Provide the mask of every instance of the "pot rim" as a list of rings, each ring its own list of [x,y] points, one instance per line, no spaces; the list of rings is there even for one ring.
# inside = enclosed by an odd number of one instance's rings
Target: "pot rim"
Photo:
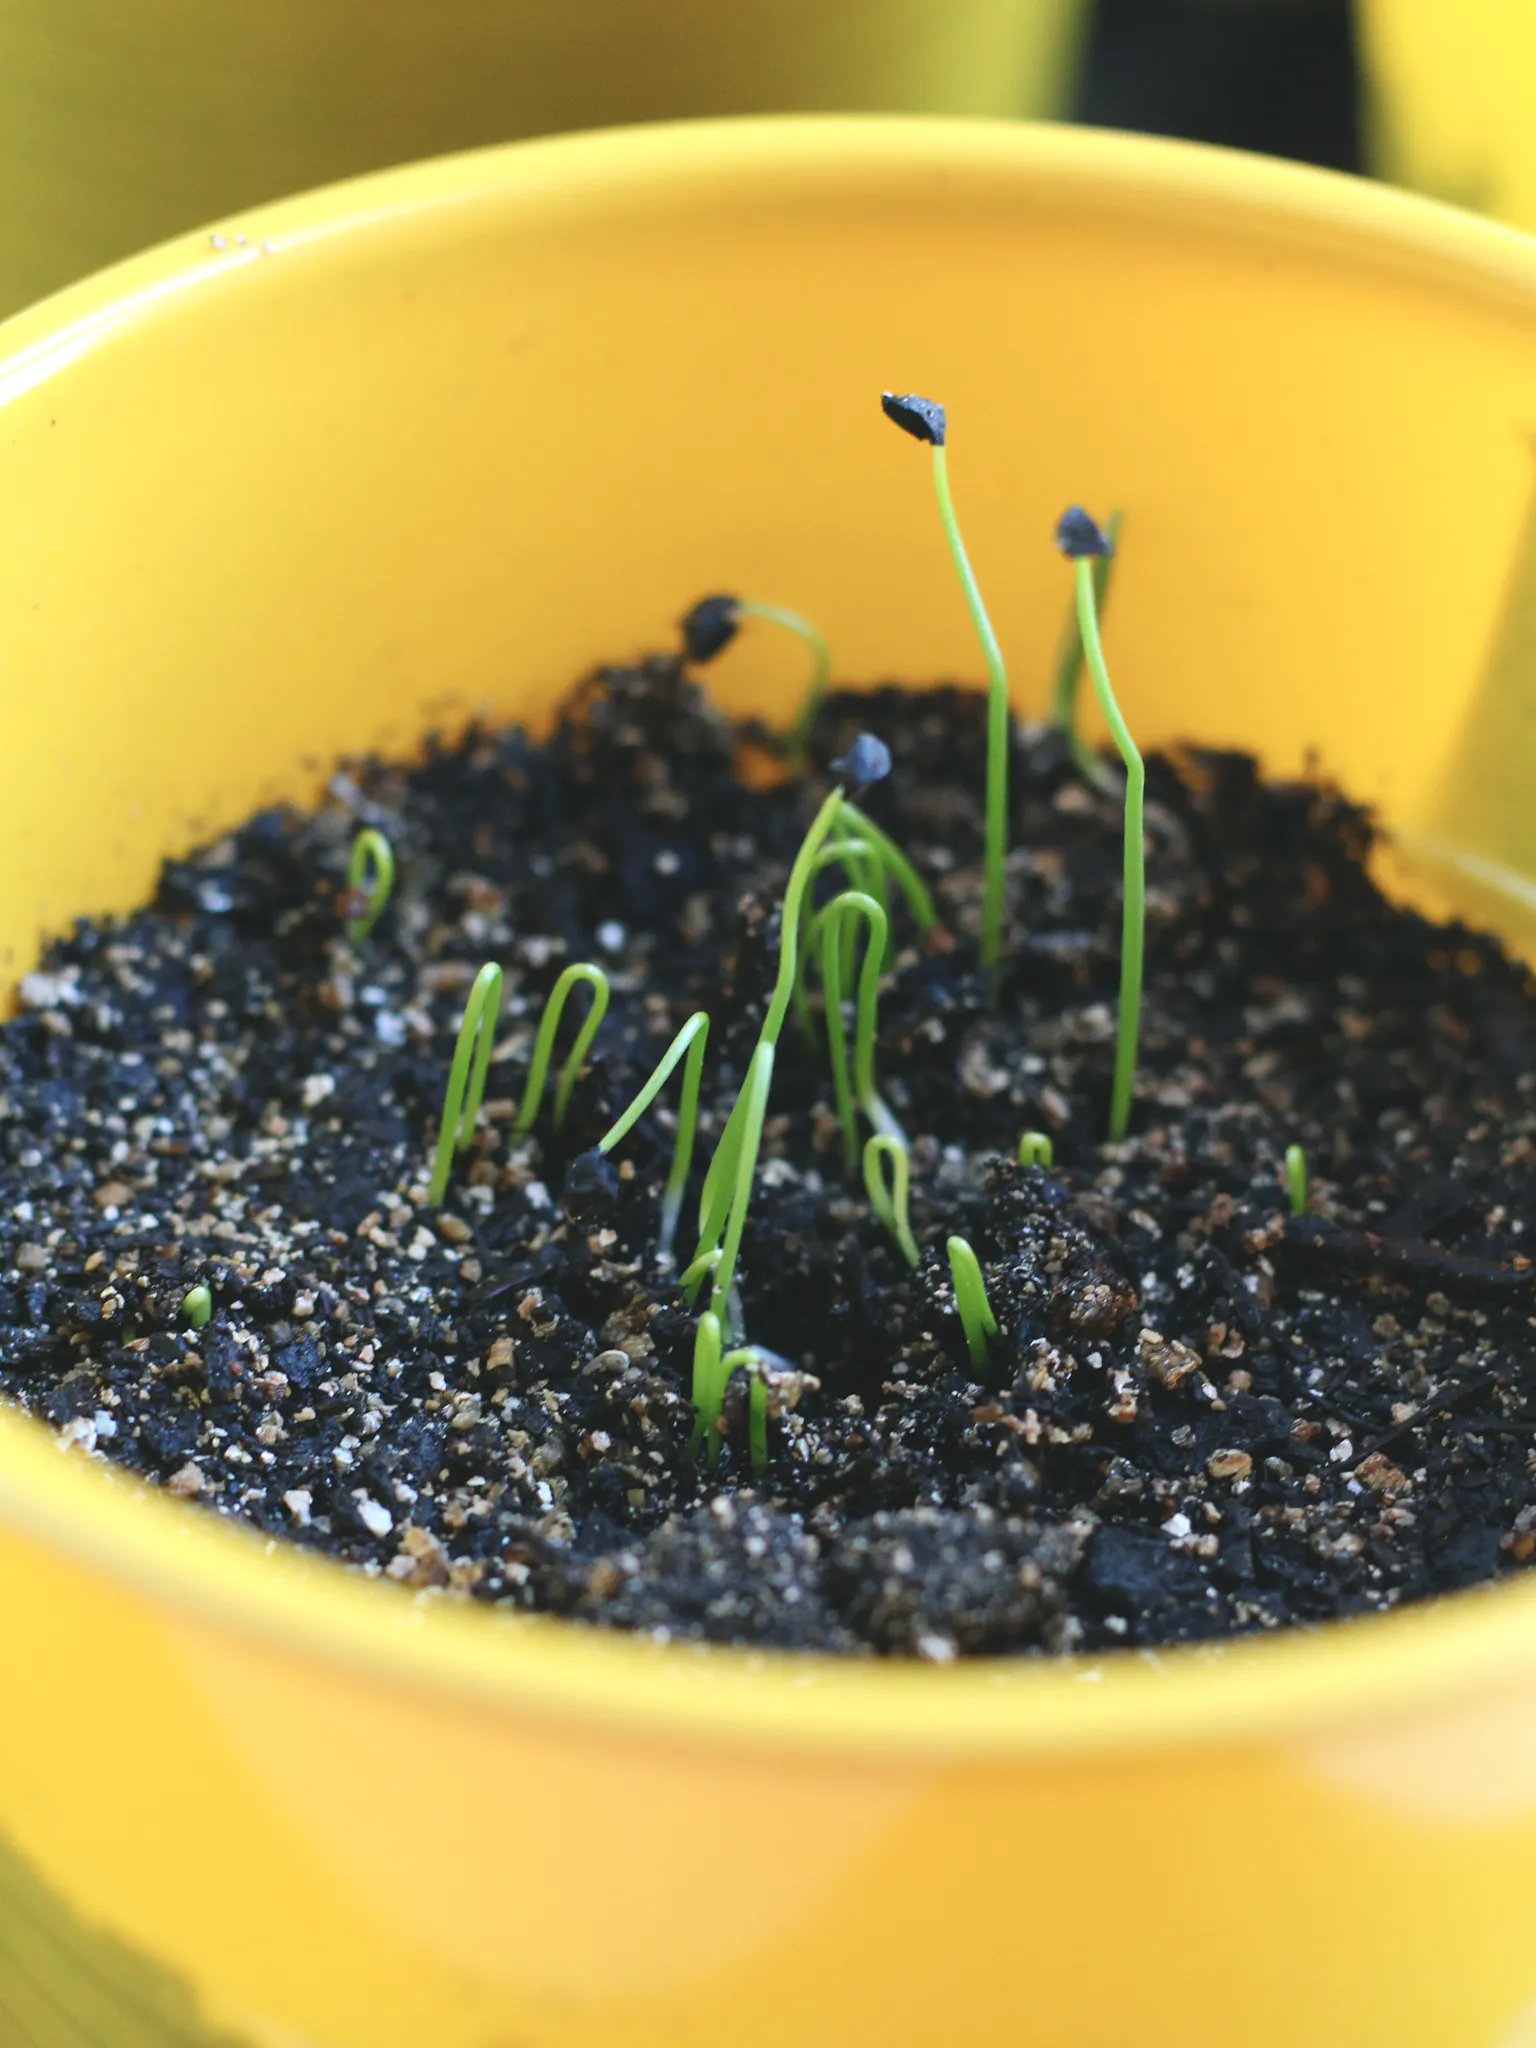
[[[1380,1615],[1211,1645],[1062,1659],[976,1659],[949,1667],[681,1645],[409,1594],[189,1506],[105,1463],[64,1449],[45,1427],[0,1406],[0,1516],[26,1537],[203,1625],[481,1707],[613,1726],[695,1742],[923,1758],[983,1754],[1021,1757],[1168,1747],[1312,1731],[1507,1690],[1536,1676],[1536,1572]],[[1510,229],[1353,178],[1195,145],[1071,128],[904,116],[770,116],[611,130],[465,153],[333,185],[182,237],[79,283],[0,325],[0,408],[128,329],[171,318],[185,292],[258,288],[262,264],[290,249],[480,205],[569,218],[667,203],[722,205],[757,190],[878,188],[930,176],[983,201],[1027,190],[1063,211],[1103,210],[1320,252],[1502,303],[1529,320],[1536,305],[1536,243]]]

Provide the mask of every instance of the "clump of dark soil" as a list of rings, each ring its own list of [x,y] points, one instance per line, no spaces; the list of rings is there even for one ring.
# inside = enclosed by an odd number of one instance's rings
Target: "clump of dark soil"
[[[313,817],[274,811],[165,872],[155,904],[123,922],[84,924],[50,951],[0,1038],[0,1389],[73,1441],[251,1523],[410,1585],[679,1636],[937,1658],[1209,1637],[1384,1607],[1520,1567],[1536,1554],[1536,1285],[1523,1245],[1536,1174],[1536,1011],[1524,973],[1490,941],[1389,906],[1364,873],[1368,822],[1324,788],[1263,785],[1247,759],[1196,753],[1149,762],[1148,992],[1133,1137],[1103,1148],[1118,974],[1120,807],[1085,788],[1048,731],[1016,736],[1007,966],[995,1006],[976,970],[984,703],[952,690],[835,699],[817,735],[823,764],[865,727],[889,743],[895,770],[863,800],[932,882],[945,928],[922,945],[903,923],[880,1013],[879,1085],[913,1139],[913,1221],[924,1259],[911,1273],[843,1167],[825,1056],[785,1032],[741,1273],[747,1332],[793,1362],[777,1393],[768,1473],[752,1477],[739,1381],[714,1476],[689,1455],[692,1317],[653,1251],[670,1116],[654,1111],[621,1149],[617,1181],[566,1200],[567,1170],[619,1113],[691,1010],[711,1012],[704,1149],[739,1085],[775,971],[779,894],[826,776],[779,782],[667,660],[586,685],[548,745],[482,731],[410,768],[354,764]],[[510,1135],[541,1002],[563,965],[589,957],[607,966],[614,1001],[562,1130]],[[465,990],[484,959],[505,963],[509,989],[482,1127],[440,1213],[425,1206],[432,1139]],[[401,883],[370,940],[344,942],[346,850],[362,822],[391,835]],[[1002,1331],[984,1375],[970,1367],[942,1251],[953,1229],[976,1245]],[[1292,1141],[1312,1160],[1313,1214],[1287,1218],[1278,1162]],[[1054,1134],[1054,1171],[1009,1164],[1024,1126]],[[216,1312],[193,1333],[179,1305],[202,1282]]]

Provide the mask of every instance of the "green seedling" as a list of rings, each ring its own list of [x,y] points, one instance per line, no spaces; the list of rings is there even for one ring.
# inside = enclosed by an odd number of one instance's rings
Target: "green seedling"
[[[906,1144],[901,1128],[880,1097],[873,1081],[879,982],[888,929],[886,913],[875,899],[861,892],[845,891],[818,913],[812,925],[812,938],[819,935],[821,972],[835,1100],[844,1138],[846,1164],[852,1169],[858,1157],[855,1105],[875,1128]],[[861,920],[869,927],[857,990],[853,1071],[850,1079],[844,1012],[844,930]]]
[[[938,922],[932,896],[913,865],[896,843],[851,803],[845,800],[826,842],[816,856],[812,877],[840,864],[853,890],[874,898],[890,918],[889,884],[893,878],[921,932],[926,935]],[[807,1041],[814,1044],[815,1033],[806,991],[806,965],[810,950],[805,937],[814,914],[808,889],[801,905],[802,930],[793,999],[796,1015]],[[853,979],[855,928],[850,920],[844,925],[843,981]],[[881,957],[881,972],[889,964],[892,942],[888,926]]]
[[[352,844],[347,873],[347,893],[351,899],[364,898],[366,906],[362,912],[349,920],[346,929],[348,943],[355,946],[367,939],[389,901],[395,878],[395,865],[392,847],[387,837],[376,829],[368,828],[358,832]]]
[[[775,1053],[773,1045],[760,1042],[752,1058],[739,1100],[744,1108],[731,1164],[731,1197],[720,1246],[721,1257],[712,1275],[710,1306],[727,1328],[736,1328],[733,1294],[735,1268],[751,1196],[770,1091]]]
[[[694,1013],[684,1024],[631,1104],[598,1142],[597,1150],[606,1155],[625,1137],[659,1093],[682,1058],[686,1060],[679,1101],[671,1167],[662,1198],[658,1245],[662,1257],[670,1256],[694,1150],[703,1063],[709,1028],[709,1015],[702,1011]]]
[[[972,1247],[964,1237],[952,1235],[947,1239],[946,1248],[957,1307],[973,1366],[980,1370],[986,1367],[988,1359],[988,1340],[997,1335],[998,1325],[987,1295],[984,1278]]]
[[[882,394],[882,406],[887,417],[913,437],[931,446],[934,488],[945,538],[983,654],[988,680],[987,758],[985,804],[985,868],[980,957],[983,966],[995,973],[1001,955],[1005,905],[1008,803],[1009,711],[1006,675],[1001,653],[963,544],[953,508],[947,473],[947,423],[943,406],[914,394]]]
[[[454,1052],[441,1117],[428,1200],[430,1207],[440,1207],[444,1199],[454,1156],[465,1149],[471,1141],[483,1096],[502,996],[503,976],[500,966],[490,962],[479,970],[468,996]]]
[[[1293,1143],[1286,1148],[1284,1156],[1284,1169],[1291,1214],[1299,1218],[1307,1212],[1309,1200],[1309,1175],[1306,1155],[1301,1145]]]
[[[724,1405],[725,1392],[733,1372],[744,1366],[749,1372],[748,1399],[749,1455],[754,1470],[760,1474],[768,1467],[768,1393],[761,1356],[752,1345],[724,1350],[721,1318],[712,1310],[702,1313],[696,1325],[691,1392],[695,1416],[689,1443],[690,1454],[696,1458],[701,1445],[706,1446],[710,1471],[717,1469],[721,1447],[721,1434],[717,1425]]]
[[[766,1070],[771,1080],[772,1057],[792,1000],[801,950],[800,916],[817,857],[834,823],[843,800],[841,790],[833,790],[821,805],[799,849],[787,883],[781,911],[779,969],[752,1061],[707,1169],[700,1200],[698,1238],[694,1258],[682,1279],[691,1301],[710,1255],[720,1249],[731,1212],[750,1111],[750,1100],[758,1056],[766,1049],[770,1055]],[[754,1165],[766,1106],[766,1083],[749,1149]],[[722,1259],[713,1268],[718,1280]]]
[[[851,802],[844,799],[841,816],[859,840],[873,851],[881,866],[895,882],[907,902],[910,914],[924,936],[938,924],[937,912],[930,892],[910,860],[896,843]]]
[[[804,756],[817,719],[830,677],[830,651],[826,640],[810,622],[786,608],[722,593],[700,600],[680,622],[688,659],[701,664],[713,660],[736,637],[743,619],[755,619],[776,625],[800,639],[812,656],[812,675],[800,710],[786,737],[786,751],[796,760]]]
[[[554,1103],[554,1121],[558,1128],[563,1122],[568,1103],[586,1055],[607,1010],[610,992],[608,977],[602,968],[588,963],[575,963],[562,971],[546,1003],[536,1037],[528,1077],[514,1129],[520,1136],[530,1130],[537,1119],[547,1080],[554,1040],[568,997],[578,983],[586,985],[591,991],[588,1011],[569,1054],[558,1074]]]
[[[206,1326],[213,1313],[212,1293],[206,1284],[198,1284],[186,1292],[181,1303],[181,1314],[192,1329],[199,1330]]]
[[[1110,548],[1108,536],[1082,508],[1071,507],[1061,516],[1056,529],[1056,546],[1074,565],[1079,626],[1088,667],[1099,705],[1125,766],[1121,967],[1116,1049],[1108,1136],[1111,1142],[1123,1140],[1128,1127],[1136,1072],[1143,973],[1145,898],[1143,826],[1144,765],[1119,708],[1106,668],[1098,627],[1093,566]]]
[[[748,1399],[749,1457],[754,1473],[760,1476],[767,1472],[769,1461],[768,1432],[768,1391],[761,1360],[753,1358],[749,1365]]]
[[[1105,795],[1116,796],[1120,793],[1118,782],[1083,740],[1078,729],[1078,694],[1084,663],[1083,642],[1074,596],[1064,624],[1057,662],[1051,719],[1063,733],[1071,758],[1085,782]],[[1118,510],[1111,513],[1104,530],[1111,551],[1095,559],[1093,567],[1096,606],[1101,617],[1109,595],[1122,515]]]
[[[919,1263],[920,1253],[909,1222],[909,1154],[906,1146],[888,1133],[876,1132],[866,1141],[863,1153],[863,1174],[866,1191],[876,1216],[892,1234],[908,1264],[915,1268]]]
[[[1054,1149],[1052,1140],[1046,1133],[1028,1129],[1020,1137],[1017,1156],[1020,1166],[1050,1168],[1054,1163]]]

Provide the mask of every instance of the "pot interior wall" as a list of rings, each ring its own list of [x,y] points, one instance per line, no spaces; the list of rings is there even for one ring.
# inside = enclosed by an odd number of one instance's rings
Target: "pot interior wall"
[[[570,681],[596,660],[671,643],[672,620],[708,588],[788,602],[822,622],[847,679],[974,677],[980,670],[937,529],[923,454],[881,420],[886,385],[942,397],[950,409],[952,481],[1022,707],[1041,707],[1067,593],[1053,517],[1069,499],[1126,513],[1109,652],[1133,728],[1145,743],[1189,738],[1256,749],[1276,772],[1314,761],[1407,834],[1482,862],[1480,907],[1520,936],[1536,829],[1522,794],[1535,601],[1530,422],[1536,415],[1530,264],[1499,243],[1504,284],[1462,272],[1452,234],[1404,203],[1298,174],[1299,212],[1244,212],[1193,177],[1192,152],[914,124],[657,132],[616,191],[603,189],[604,137],[358,186],[335,226],[335,195],[230,224],[219,239],[176,244],[122,273],[124,297],[84,288],[2,331],[0,491],[11,513],[0,559],[0,954],[11,977],[75,911],[128,907],[149,888],[163,854],[278,796],[303,797],[343,750],[408,748],[472,714],[544,716]],[[733,704],[785,705],[801,676],[773,635],[732,652],[717,685]],[[1357,216],[1368,205],[1400,207],[1411,223],[1370,246]]]

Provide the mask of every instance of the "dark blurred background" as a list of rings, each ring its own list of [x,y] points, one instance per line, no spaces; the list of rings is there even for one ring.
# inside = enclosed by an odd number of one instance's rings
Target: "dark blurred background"
[[[1360,73],[1353,10],[1347,0],[1093,0],[1072,111],[1074,120],[1249,149],[1352,172],[1363,168]],[[1444,0],[1448,7],[1472,0]]]

